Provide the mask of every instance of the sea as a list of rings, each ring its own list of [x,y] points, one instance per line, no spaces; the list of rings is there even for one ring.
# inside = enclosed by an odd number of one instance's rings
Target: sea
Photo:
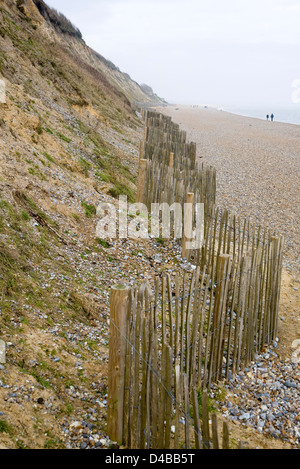
[[[243,116],[247,117],[251,117],[260,119],[265,120],[267,115],[271,116],[272,112],[274,115],[274,121],[291,124],[300,125],[300,103],[291,107],[272,107],[268,106],[260,107],[240,107],[234,106],[224,107],[220,108],[224,111]]]

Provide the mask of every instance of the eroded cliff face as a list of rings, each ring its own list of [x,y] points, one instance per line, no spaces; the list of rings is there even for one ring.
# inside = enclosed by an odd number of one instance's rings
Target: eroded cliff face
[[[127,195],[130,202],[135,200],[140,140],[143,136],[143,125],[132,104],[133,100],[147,100],[139,85],[87,46],[76,29],[64,19],[48,21],[38,7],[44,2],[1,0],[0,5],[0,79],[5,88],[5,99],[0,105],[0,339],[6,343],[6,364],[0,366],[0,447],[12,448],[21,447],[39,448],[80,447],[82,428],[73,423],[85,420],[96,426],[92,444],[105,445],[105,407],[108,330],[106,319],[109,312],[109,290],[112,283],[139,280],[143,263],[146,276],[151,273],[151,264],[137,256],[135,243],[100,240],[96,235],[97,218],[96,209],[100,202],[116,204],[119,194]],[[93,406],[93,415],[88,409]]]
[[[111,67],[110,74],[123,75],[112,65],[107,64],[83,42],[76,28],[74,33],[61,32],[58,26],[52,24],[43,17],[36,5],[45,4],[41,1],[23,0],[14,1],[6,0],[0,5],[0,72],[6,88],[6,103],[1,106],[2,133],[7,137],[3,145],[6,150],[9,146],[25,156],[26,151],[56,153],[56,161],[62,162],[67,158],[69,167],[90,169],[90,173],[101,175],[93,182],[97,185],[102,175],[105,182],[109,181],[110,189],[125,187],[133,198],[134,185],[132,171],[127,167],[135,164],[134,159],[128,158],[126,143],[123,138],[127,131],[137,133],[142,124],[125,92],[113,82],[107,71]],[[128,87],[133,94],[138,85],[128,79]],[[67,26],[63,30],[73,29],[65,18]],[[135,151],[131,148],[128,155]]]
[[[81,32],[62,15],[50,8],[41,0],[17,0],[17,7],[28,19],[34,23],[41,34],[51,43],[58,43],[67,48],[69,52],[82,60],[88,68],[91,67],[98,71],[105,76],[109,83],[126,96],[130,102],[137,102],[158,105],[164,104],[164,100],[154,94],[150,95],[143,90],[140,85],[133,80],[129,75],[120,71],[118,67],[108,60],[103,57],[99,52],[93,50],[86,44],[82,38]]]

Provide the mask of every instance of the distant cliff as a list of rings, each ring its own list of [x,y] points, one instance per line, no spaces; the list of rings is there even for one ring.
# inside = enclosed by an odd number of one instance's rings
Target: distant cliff
[[[88,69],[92,68],[103,75],[110,85],[123,93],[128,98],[130,102],[136,102],[156,105],[163,104],[164,100],[155,95],[154,93],[150,94],[145,90],[126,73],[121,72],[118,67],[108,60],[103,57],[100,53],[93,50],[84,42],[80,30],[75,26],[62,14],[51,8],[42,0],[17,0],[17,8],[26,16],[29,21],[33,22],[37,29],[41,34],[52,42],[59,42],[63,47],[68,48],[69,53],[81,60],[79,65]]]

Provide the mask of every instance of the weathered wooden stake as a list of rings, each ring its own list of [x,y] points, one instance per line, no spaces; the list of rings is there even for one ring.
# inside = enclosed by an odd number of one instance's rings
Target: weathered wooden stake
[[[140,141],[139,157],[139,162],[142,159],[144,159],[145,153],[145,144],[143,140]]]
[[[0,340],[0,364],[5,364],[6,362],[6,343],[2,340]]]
[[[188,193],[187,196],[184,212],[184,224],[183,237],[182,254],[182,258],[190,259],[191,254],[191,250],[189,244],[191,243],[193,235],[193,211],[194,197],[194,193]]]
[[[121,444],[123,443],[123,418],[124,396],[125,372],[126,344],[126,334],[129,305],[130,292],[130,288],[125,286],[120,285],[112,287],[111,291],[110,308],[110,330],[109,353],[108,382],[108,434],[111,440]]]
[[[208,395],[206,390],[205,390],[202,397],[202,425],[203,449],[210,449],[210,436],[209,421],[208,400]]]
[[[228,449],[229,449],[230,445],[229,439],[230,437],[229,427],[227,422],[223,422],[223,440],[222,447],[223,445],[223,450]]]

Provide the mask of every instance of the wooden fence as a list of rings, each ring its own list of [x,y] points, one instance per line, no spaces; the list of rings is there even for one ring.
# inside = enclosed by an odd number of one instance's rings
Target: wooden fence
[[[111,332],[109,366],[108,430],[110,437],[129,448],[178,449],[183,446],[207,449],[219,447],[219,439],[215,414],[208,417],[206,391],[215,383],[233,378],[237,372],[244,369],[265,346],[270,344],[277,336],[283,248],[284,238],[272,230],[267,230],[218,208],[211,206],[210,210],[206,210],[204,236],[201,248],[189,252],[189,258],[194,268],[192,273],[182,270],[159,277],[138,287],[112,287],[111,306]],[[174,137],[179,130],[171,127],[169,119],[158,117],[163,130],[170,129]],[[228,427],[225,422],[223,430],[223,447],[228,448]],[[156,116],[152,123],[155,131],[160,131]],[[195,214],[190,213],[190,223],[194,222]],[[188,193],[191,200],[195,200],[194,193]],[[180,139],[184,141],[185,136],[181,134]]]
[[[277,267],[280,263],[281,255],[278,238],[273,238],[267,247],[267,258],[262,258],[260,248],[251,255],[245,253],[236,269],[232,269],[232,260],[229,254],[217,254],[216,275],[212,276],[207,267],[197,267],[193,274],[178,273],[173,277],[167,275],[156,279],[153,285],[145,283],[138,288],[114,289],[111,306],[111,337],[117,337],[117,342],[113,341],[110,346],[111,351],[109,376],[114,376],[114,370],[118,370],[119,396],[110,390],[114,389],[113,381],[109,381],[109,423],[118,422],[121,426],[118,438],[113,429],[110,434],[130,448],[179,448],[180,443],[189,449],[191,444],[200,447],[211,447],[204,422],[199,423],[199,392],[210,388],[211,384],[231,378],[254,358],[254,354],[259,352],[276,337],[278,305],[280,285]],[[120,305],[115,299],[120,297],[120,290],[124,298]]]
[[[284,238],[274,230],[266,229],[249,222],[249,220],[232,215],[226,210],[215,208],[206,225],[203,244],[200,250],[190,253],[191,260],[203,271],[205,267],[213,285],[218,285],[225,275],[227,283],[223,300],[224,304],[223,308],[228,312],[227,322],[232,326],[234,319],[240,323],[234,328],[235,336],[233,343],[233,331],[230,331],[230,346],[234,347],[236,356],[238,356],[241,344],[237,344],[238,328],[242,328],[248,335],[244,339],[244,346],[246,350],[248,361],[253,360],[255,353],[259,352],[265,344],[269,344],[276,338],[278,330],[278,313],[281,285],[282,262],[284,243]],[[224,267],[224,261],[221,262],[222,254],[228,257],[228,267]],[[234,360],[233,367],[234,373],[240,366]],[[229,370],[228,364],[226,378]]]
[[[216,170],[211,166],[205,165],[196,159],[196,144],[186,142],[186,132],[180,130],[178,125],[173,123],[170,118],[153,112],[147,111],[144,117],[146,122],[145,133],[145,140],[141,143],[139,176],[137,201],[147,206],[149,211],[153,203],[169,203],[167,204],[179,203],[183,206],[187,192],[193,192],[195,204],[204,202],[207,213],[211,214],[216,201]]]

